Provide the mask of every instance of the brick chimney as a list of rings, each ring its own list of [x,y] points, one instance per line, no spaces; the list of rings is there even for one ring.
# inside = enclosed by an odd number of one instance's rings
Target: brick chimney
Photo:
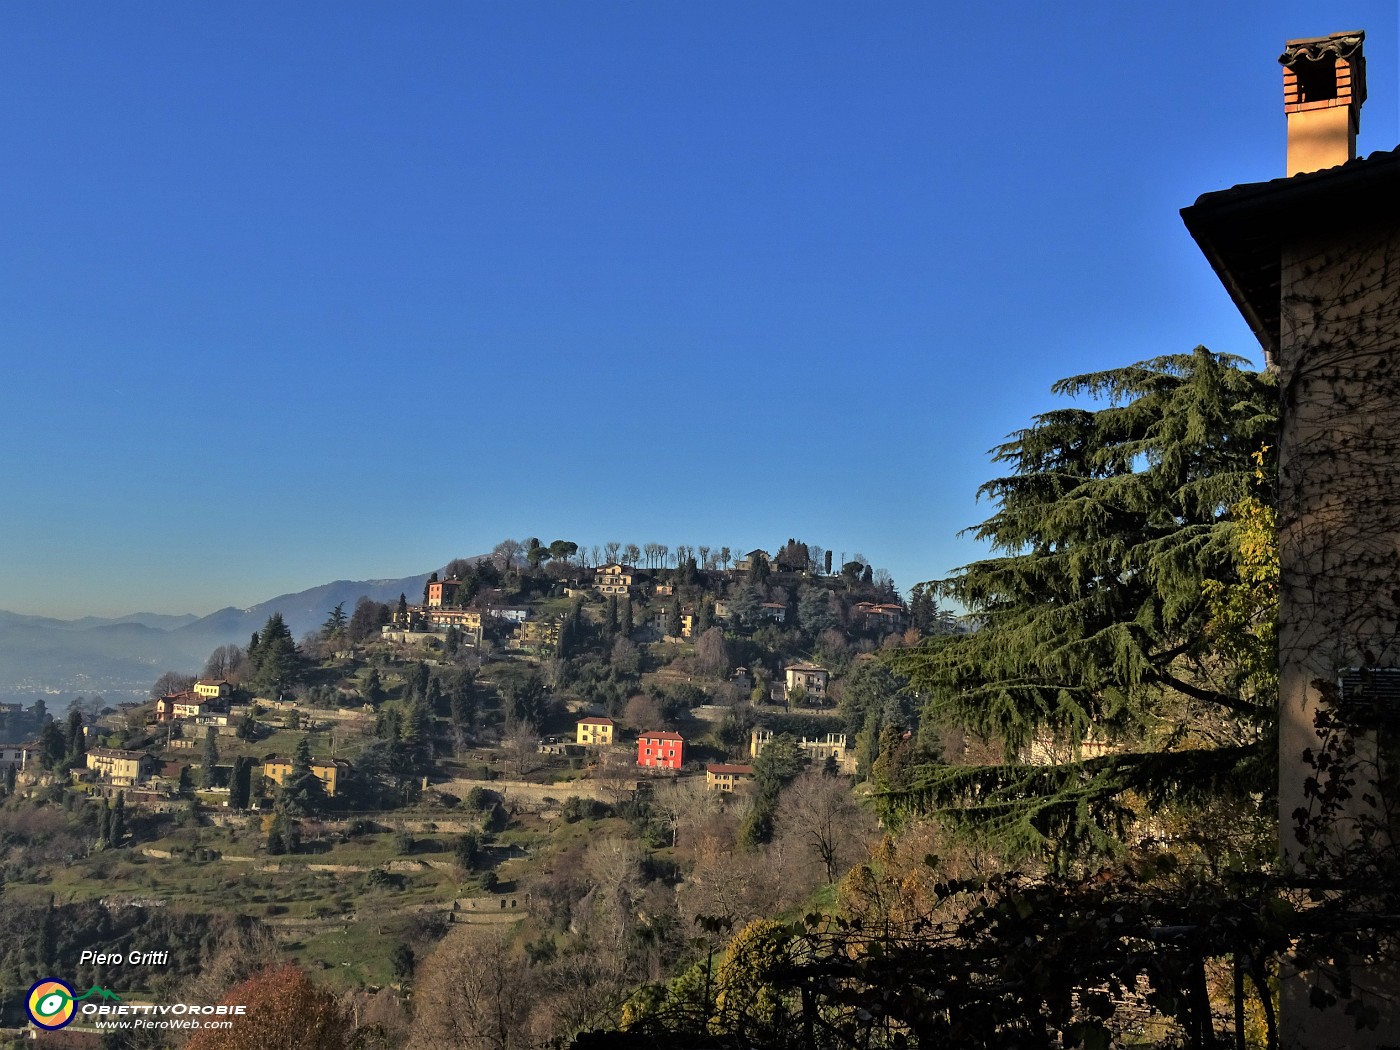
[[[1355,137],[1359,128],[1360,110],[1366,98],[1365,63],[1363,54],[1364,30],[1289,41],[1279,60],[1284,68],[1284,101],[1288,127],[1287,176],[1337,166],[1355,158]]]

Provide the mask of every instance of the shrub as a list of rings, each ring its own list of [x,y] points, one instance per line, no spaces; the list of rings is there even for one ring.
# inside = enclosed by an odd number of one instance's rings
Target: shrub
[[[576,796],[571,796],[565,800],[561,809],[561,816],[567,822],[574,822],[587,819],[601,819],[609,814],[609,807],[597,800],[587,799]]]

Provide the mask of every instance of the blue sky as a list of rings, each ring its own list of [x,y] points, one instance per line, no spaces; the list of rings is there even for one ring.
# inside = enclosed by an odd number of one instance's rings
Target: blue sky
[[[985,452],[1052,402],[1054,379],[1196,346],[1257,356],[1257,349],[1176,214],[1202,192],[1283,174],[1284,124],[1277,56],[1287,38],[1366,28],[1369,82],[1360,151],[1395,147],[1400,52],[1394,3],[1031,4],[637,3],[6,4],[0,7],[0,137],[9,158],[0,196],[0,436],[0,608],[53,615],[210,611],[337,579],[416,574],[512,537],[773,548],[790,536],[868,558],[907,587],[979,556],[957,532],[991,512],[974,493],[995,471]]]

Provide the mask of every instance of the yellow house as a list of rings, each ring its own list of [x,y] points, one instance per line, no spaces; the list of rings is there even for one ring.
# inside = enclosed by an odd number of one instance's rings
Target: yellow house
[[[604,717],[588,717],[577,721],[576,743],[587,746],[609,746],[613,744],[615,724],[611,719]]]
[[[196,718],[213,710],[215,705],[215,701],[185,692],[173,698],[172,714],[174,719]]]
[[[706,765],[706,786],[709,791],[732,792],[741,785],[752,780],[753,774],[753,766],[746,764],[720,764]]]
[[[156,770],[158,763],[153,756],[143,751],[138,751],[99,747],[91,749],[86,754],[86,766],[98,777],[115,785],[132,785],[142,782]]]
[[[347,761],[336,759],[319,760],[314,758],[311,763],[311,771],[323,782],[327,797],[334,797],[340,785],[340,779],[351,766]],[[293,759],[285,756],[269,755],[264,761],[262,769],[263,776],[280,787],[292,772]]]
[[[232,694],[232,686],[225,680],[206,680],[200,679],[194,684],[193,691],[199,697],[210,699],[226,699]]]
[[[426,617],[429,623],[441,627],[453,626],[470,631],[480,631],[482,627],[482,611],[474,609],[459,609],[433,608],[427,611]]]
[[[636,569],[620,564],[613,564],[599,569],[595,577],[594,584],[598,591],[602,594],[628,595],[636,581]]]

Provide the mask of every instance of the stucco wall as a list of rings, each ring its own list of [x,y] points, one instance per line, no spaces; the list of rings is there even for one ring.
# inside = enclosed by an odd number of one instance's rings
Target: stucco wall
[[[1284,856],[1298,853],[1291,834],[1294,810],[1307,804],[1302,785],[1312,770],[1301,761],[1304,749],[1318,745],[1312,721],[1324,698],[1315,681],[1336,681],[1338,669],[1357,666],[1400,667],[1400,361],[1400,237],[1393,232],[1358,229],[1340,237],[1333,231],[1296,241],[1284,255],[1280,369],[1282,424],[1280,435],[1280,806]]]

